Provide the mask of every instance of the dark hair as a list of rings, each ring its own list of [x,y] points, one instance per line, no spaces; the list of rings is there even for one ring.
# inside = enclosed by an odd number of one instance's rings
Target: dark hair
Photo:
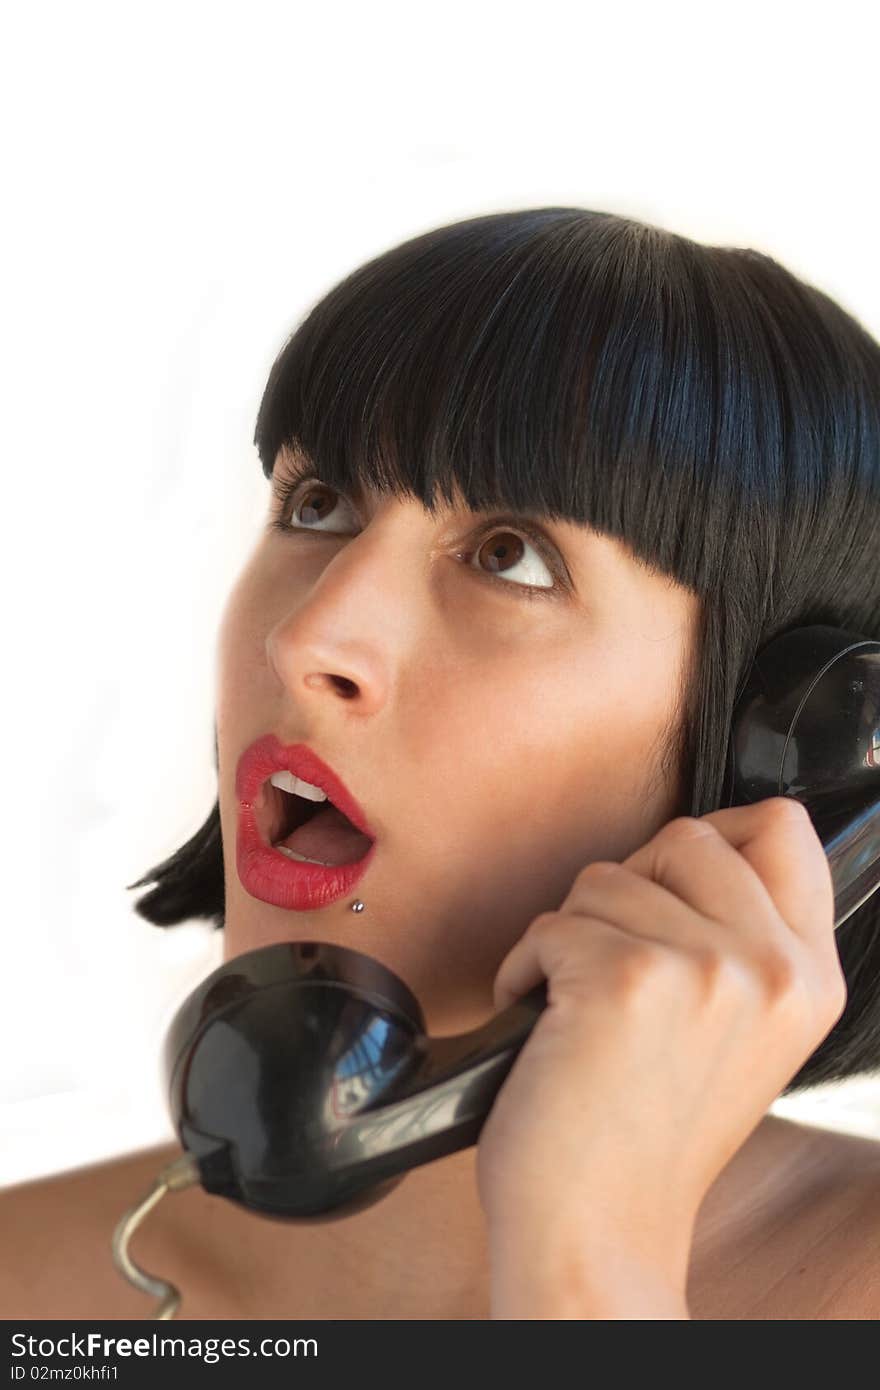
[[[436,490],[451,504],[456,484],[471,509],[504,508],[583,523],[625,542],[636,560],[695,591],[703,599],[697,653],[662,767],[680,767],[685,795],[677,814],[701,816],[722,805],[725,757],[735,702],[758,648],[789,627],[826,623],[880,639],[880,344],[830,297],[757,250],[709,245],[621,216],[574,207],[549,207],[477,216],[414,237],[356,269],[315,304],[282,349],[271,370],[257,417],[255,443],[267,479],[282,444],[304,450],[324,484],[348,492],[354,483],[416,498],[433,510]],[[878,892],[838,931],[838,947],[848,983],[848,1003],[840,1020],[782,1093],[880,1067],[880,897]],[[189,842],[130,886],[157,885],[134,905],[141,917],[163,927],[201,916],[224,926],[223,848],[218,803]]]

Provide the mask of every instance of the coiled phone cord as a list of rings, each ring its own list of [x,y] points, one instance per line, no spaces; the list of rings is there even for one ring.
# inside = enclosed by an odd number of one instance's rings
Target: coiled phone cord
[[[161,1301],[155,1319],[164,1320],[173,1318],[180,1306],[181,1296],[175,1285],[145,1272],[133,1262],[127,1248],[131,1235],[166,1192],[180,1190],[199,1181],[199,1170],[195,1159],[189,1153],[185,1153],[160,1171],[151,1190],[141,1202],[127,1211],[118,1223],[112,1236],[112,1253],[115,1266],[132,1284],[142,1291],[159,1297]]]

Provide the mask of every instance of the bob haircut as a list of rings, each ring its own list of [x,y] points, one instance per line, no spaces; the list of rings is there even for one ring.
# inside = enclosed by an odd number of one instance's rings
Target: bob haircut
[[[254,441],[267,479],[282,444],[306,453],[322,483],[347,493],[356,484],[413,499],[433,512],[436,489],[451,505],[456,485],[471,509],[523,510],[590,526],[625,543],[637,561],[691,589],[702,599],[698,647],[662,767],[680,769],[685,793],[677,814],[701,816],[723,805],[726,753],[736,701],[758,649],[785,629],[827,623],[880,639],[880,344],[832,299],[757,250],[707,245],[629,218],[577,207],[544,207],[473,217],[415,236],[356,269],[313,306],[274,361],[258,413]],[[782,1093],[880,1068],[880,891],[838,930],[837,945],[849,989],[846,1011]],[[129,888],[156,884],[134,904],[139,916],[163,928],[200,916],[224,926],[225,896],[219,801],[191,839]]]

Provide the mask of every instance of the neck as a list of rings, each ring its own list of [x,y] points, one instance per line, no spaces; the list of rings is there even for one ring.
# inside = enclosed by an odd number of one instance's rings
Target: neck
[[[329,1221],[285,1222],[266,1219],[195,1187],[185,1194],[188,1212],[179,1231],[180,1254],[190,1272],[188,1306],[222,1307],[225,1315],[249,1318],[482,1319],[489,1318],[489,1268],[485,1222],[477,1195],[475,1171],[476,1150],[474,1146],[410,1171],[394,1189],[375,1204],[352,1215]],[[714,1286],[727,1275],[731,1248],[751,1232],[773,1224],[794,1208],[822,1166],[821,1132],[767,1115],[717,1179],[699,1210],[692,1246],[691,1283],[698,1288]]]
[[[229,1308],[228,1316],[249,1318],[444,1319],[489,1318],[489,1266],[483,1216],[477,1196],[475,1170],[476,1149],[472,1147],[409,1171],[399,1184],[374,1205],[343,1218],[302,1222],[268,1221],[234,1204],[194,1188],[184,1195],[191,1198],[181,1237],[188,1247],[180,1252],[202,1292],[195,1295]]]

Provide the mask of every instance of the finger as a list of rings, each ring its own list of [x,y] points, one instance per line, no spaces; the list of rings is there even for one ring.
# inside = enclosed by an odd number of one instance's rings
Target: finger
[[[778,914],[772,902],[760,903],[750,917],[754,931],[732,931],[728,923],[703,913],[677,891],[626,866],[603,862],[592,863],[578,876],[563,908],[567,914],[605,922],[630,936],[702,955],[709,951],[729,954],[738,947],[762,946],[775,935],[781,937],[785,928],[777,922]],[[715,856],[701,866],[693,862],[693,840],[691,836],[689,873],[700,867],[705,875],[712,876]],[[713,840],[731,856],[736,853],[713,831]]]
[[[698,837],[703,824],[710,826],[704,846],[707,855],[713,844],[712,831],[750,866],[755,879],[741,877],[737,889],[733,862],[727,859],[727,868],[716,837],[714,861],[721,876],[714,887],[700,876],[693,882],[697,897],[683,896],[707,916],[731,922],[743,917],[747,901],[756,906],[765,893],[786,925],[803,939],[814,940],[834,934],[834,893],[830,866],[806,807],[792,798],[774,797],[746,806],[715,811],[700,818],[678,818],[686,823],[669,835],[664,834],[677,824],[673,822],[623,863],[667,883],[675,891],[684,849],[672,850],[672,845],[685,846],[690,833]]]
[[[768,890],[753,867],[714,826],[694,818],[680,818],[666,826],[647,844],[623,861],[623,869],[665,889],[673,899],[689,909],[704,922],[714,922],[722,927],[727,936],[726,951],[732,951],[738,941],[741,950],[760,950],[789,938],[790,932]],[[569,899],[577,901],[578,883],[577,879]]]
[[[830,864],[809,813],[802,803],[791,797],[773,797],[752,805],[710,813],[707,817],[754,868],[765,885],[784,920],[800,935],[810,941],[834,936],[834,887]],[[730,815],[738,811],[754,812],[752,825]]]
[[[495,977],[495,1007],[503,1006],[547,977],[558,995],[568,987],[586,982],[592,991],[598,960],[614,948],[624,950],[635,940],[675,951],[718,955],[731,950],[729,930],[699,914],[665,888],[611,861],[593,861],[579,877],[562,910],[540,914],[508,953]]]
[[[548,986],[548,1003],[557,1003],[564,997],[585,997],[595,1003],[597,984],[612,955],[631,943],[627,934],[599,919],[583,919],[583,931],[576,915],[557,911],[544,914],[534,920],[504,958],[496,974],[493,986],[494,1004],[497,1009],[504,1008],[545,979]]]

